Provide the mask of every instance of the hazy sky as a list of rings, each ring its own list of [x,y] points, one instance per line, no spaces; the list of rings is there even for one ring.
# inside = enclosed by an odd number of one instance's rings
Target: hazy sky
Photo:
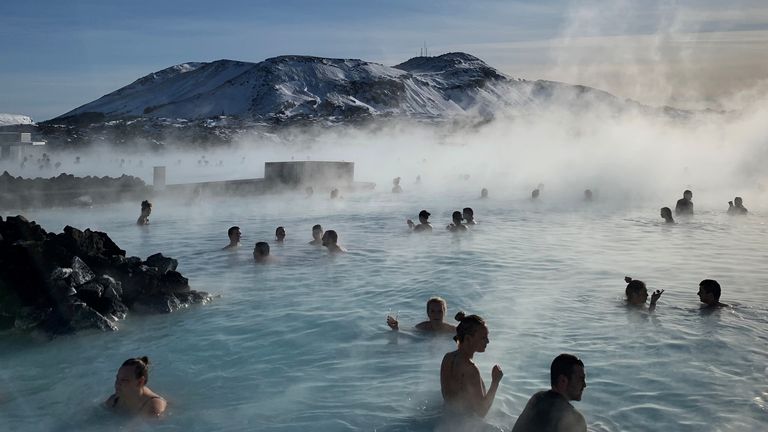
[[[425,41],[432,55],[461,50],[479,57],[510,76],[532,79],[549,79],[593,86],[649,104],[670,104],[683,107],[738,107],[746,98],[765,94],[768,87],[768,0],[594,1],[539,0],[535,1],[417,1],[413,0],[367,1],[182,1],[30,0],[0,2],[0,112],[31,115],[37,121],[52,118],[130,83],[144,75],[182,62],[227,59],[257,62],[276,55],[293,54],[362,59],[394,65],[418,54]]]

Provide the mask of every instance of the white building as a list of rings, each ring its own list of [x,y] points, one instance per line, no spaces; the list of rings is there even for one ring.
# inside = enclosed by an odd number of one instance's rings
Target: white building
[[[6,132],[0,132],[0,160],[21,161],[24,156],[39,157],[45,149],[46,141],[32,141],[32,133]]]

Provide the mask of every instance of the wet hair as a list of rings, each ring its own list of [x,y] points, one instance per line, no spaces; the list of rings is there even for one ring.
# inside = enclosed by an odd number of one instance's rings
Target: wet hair
[[[147,200],[145,200],[141,202],[141,209],[143,210],[148,208],[151,209],[152,207],[152,203]]]
[[[427,211],[425,210],[421,210],[418,215],[419,217],[423,217],[423,218],[427,219],[429,218],[431,214]]]
[[[257,242],[254,248],[253,255],[256,256],[258,250],[258,255],[264,256],[268,256],[270,251],[269,243],[265,242]]]
[[[668,207],[662,207],[660,211],[661,214],[664,219],[671,219],[672,217],[672,212],[670,208]]]
[[[338,235],[335,230],[329,230],[325,231],[324,235],[327,235],[329,239],[333,241],[335,244],[338,240]]]
[[[683,194],[685,196],[686,194],[690,194],[692,197],[692,191],[688,190],[685,190]]]
[[[238,226],[233,226],[229,228],[227,232],[228,236],[231,237],[236,231],[240,230],[240,227]]]
[[[312,229],[313,233],[315,231],[322,231],[322,228],[320,224],[317,224],[313,226]]]
[[[148,381],[149,360],[147,356],[143,356],[138,358],[132,358],[124,361],[121,367],[134,367],[134,373],[136,379],[145,378],[145,385]]]
[[[738,204],[743,203],[743,201],[742,197],[735,197],[734,201]]]
[[[625,290],[625,294],[628,299],[633,295],[639,294],[642,290],[646,289],[647,291],[646,284],[642,281],[638,280],[634,280],[630,277],[626,275],[625,280],[628,283]]]
[[[280,226],[276,228],[275,235],[277,236],[280,231],[282,231],[284,235],[285,234],[285,230],[283,226]]]
[[[572,376],[574,367],[579,366],[584,367],[584,363],[577,357],[573,355],[564,353],[559,355],[552,361],[550,369],[551,385],[552,387],[556,387],[559,376],[563,375],[569,378]]]
[[[462,210],[463,213],[466,213],[473,216],[473,209],[469,207],[467,207]]]
[[[707,292],[712,293],[715,301],[719,301],[721,294],[721,288],[720,284],[716,281],[711,279],[706,279],[701,281],[699,285],[701,289]]]
[[[463,311],[459,311],[455,316],[455,320],[460,321],[456,329],[456,334],[453,339],[458,342],[463,342],[465,336],[470,335],[474,335],[477,331],[479,329],[486,326],[484,319],[477,315],[471,315],[467,316]]]
[[[463,218],[462,213],[458,211],[454,211],[452,214],[452,219],[455,220],[462,220]]]
[[[447,310],[447,304],[446,300],[441,297],[437,296],[429,298],[426,305],[428,311],[429,305],[433,303],[438,303],[442,305],[443,310]]]

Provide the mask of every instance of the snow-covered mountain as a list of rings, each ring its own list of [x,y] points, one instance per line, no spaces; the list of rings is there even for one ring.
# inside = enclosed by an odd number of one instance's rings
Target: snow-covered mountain
[[[31,117],[24,115],[14,114],[0,113],[0,127],[4,126],[21,125],[30,125],[34,124],[34,123]]]
[[[636,104],[595,89],[546,81],[528,81],[507,77],[474,56],[463,53],[450,53],[435,57],[416,57],[393,67],[354,59],[334,59],[304,56],[280,56],[257,63],[223,60],[206,63],[184,63],[148,75],[129,85],[54,119],[50,123],[101,122],[135,118],[163,118],[196,120],[225,116],[246,120],[265,121],[295,119],[344,119],[379,115],[438,118],[474,115],[493,117],[495,112],[505,107],[520,108],[541,108],[553,103],[565,106],[584,103],[596,103],[613,109]]]

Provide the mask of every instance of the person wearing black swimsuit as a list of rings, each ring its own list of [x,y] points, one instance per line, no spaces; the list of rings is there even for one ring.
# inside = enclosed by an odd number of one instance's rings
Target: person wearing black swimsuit
[[[167,404],[164,398],[155,393],[147,386],[149,359],[145,356],[140,358],[134,358],[126,360],[119,369],[115,381],[115,392],[105,401],[105,405],[112,410],[128,414],[155,417],[159,416],[165,411]]]

